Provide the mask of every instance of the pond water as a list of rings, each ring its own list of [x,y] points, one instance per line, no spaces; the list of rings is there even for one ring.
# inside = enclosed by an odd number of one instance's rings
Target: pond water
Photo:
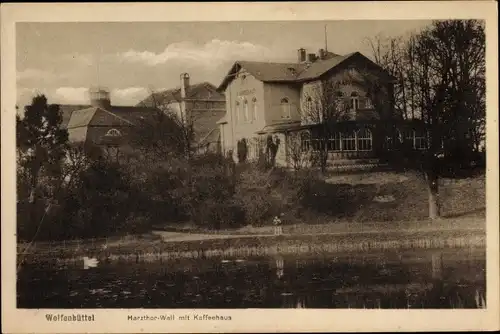
[[[485,253],[481,251],[436,250],[403,253],[399,252],[349,256],[342,256],[326,254],[311,256],[281,256],[238,259],[185,260],[163,262],[135,263],[125,262],[101,263],[95,268],[85,269],[81,266],[32,265],[23,267],[17,277],[17,296],[18,308],[472,308],[485,307]]]

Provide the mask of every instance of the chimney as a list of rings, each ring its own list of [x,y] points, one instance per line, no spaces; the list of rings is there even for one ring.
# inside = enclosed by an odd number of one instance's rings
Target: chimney
[[[306,61],[306,50],[304,48],[300,48],[299,50],[298,48],[298,63],[302,63]]]
[[[110,95],[110,91],[102,87],[91,87],[88,92],[89,94],[90,105],[94,107],[98,107],[109,110],[111,106]]]
[[[320,49],[319,48],[318,57],[320,60],[324,60],[326,58],[326,54],[325,49]]]
[[[180,77],[181,83],[181,98],[186,98],[187,90],[190,84],[190,78],[188,73],[182,73]]]
[[[182,122],[187,123],[188,119],[186,103],[187,91],[189,87],[190,81],[189,83],[190,78],[188,73],[182,73],[180,76],[181,87],[181,91],[180,112],[180,117]]]
[[[308,56],[308,62],[312,63],[313,62],[316,60],[316,55],[313,53],[309,53]]]

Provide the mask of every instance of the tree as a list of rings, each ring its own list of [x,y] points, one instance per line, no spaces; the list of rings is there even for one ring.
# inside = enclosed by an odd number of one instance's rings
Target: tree
[[[177,114],[167,106],[160,103],[157,98],[158,94],[151,90],[151,106],[158,111],[145,118],[132,129],[131,142],[132,146],[139,151],[142,155],[150,160],[159,161],[163,161],[169,157],[182,155],[189,160],[192,156],[195,150],[193,143],[194,139],[194,130],[193,121]]]
[[[340,88],[340,83],[331,79],[326,79],[310,84],[309,88],[304,95],[304,101],[303,105],[300,109],[301,117],[306,123],[312,126],[313,135],[313,139],[317,145],[317,160],[320,166],[322,173],[326,172],[328,157],[328,143],[333,134],[338,123],[351,117],[347,103],[339,96]]]
[[[457,152],[470,151],[472,147],[479,147],[478,142],[483,139],[485,109],[484,82],[485,54],[484,25],[478,20],[450,20],[446,21],[435,21],[432,25],[404,41],[385,43],[386,48],[380,48],[381,43],[372,43],[375,53],[374,58],[382,67],[390,61],[398,64],[392,67],[393,74],[397,79],[398,94],[395,105],[399,107],[404,117],[419,119],[427,136],[427,149],[421,153],[411,150],[405,152],[416,167],[422,171],[427,182],[429,193],[429,217],[433,219],[439,217],[440,213],[438,197],[439,190],[438,181],[441,168],[438,156],[443,148],[447,155],[452,155]],[[461,140],[469,135],[467,140]]]
[[[286,139],[287,156],[294,170],[297,172],[313,164],[311,152],[304,149],[303,145],[305,138],[309,138],[308,132],[291,132],[287,134]]]
[[[67,130],[61,128],[62,116],[57,105],[47,103],[47,98],[43,95],[37,95],[32,100],[31,105],[25,106],[23,117],[16,115],[16,142],[18,161],[18,169],[23,169],[28,180],[29,193],[30,221],[38,221],[36,208],[37,204],[39,184],[43,177],[53,180],[60,176],[61,168],[61,162],[65,155],[68,143],[68,134]]]
[[[450,156],[452,152],[461,153],[480,150],[485,138],[485,37],[483,24],[476,20],[453,21],[443,21],[439,24],[447,24],[451,32],[446,35],[451,39],[445,44],[440,45],[451,49],[447,56],[452,63],[450,69],[450,86],[447,93],[448,97],[449,110],[443,114],[443,123],[445,127],[443,135],[443,142],[446,153]],[[396,112],[406,119],[422,119],[421,92],[417,83],[418,77],[414,74],[419,71],[420,59],[416,49],[421,33],[412,35],[387,38],[380,36],[368,40],[375,62],[396,77],[396,83],[394,93],[395,106]]]

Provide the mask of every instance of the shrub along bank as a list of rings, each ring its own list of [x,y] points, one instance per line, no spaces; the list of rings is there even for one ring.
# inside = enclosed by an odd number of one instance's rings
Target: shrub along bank
[[[427,193],[425,181],[414,173],[400,173],[403,181],[395,182],[390,180],[391,173],[379,173],[377,182],[365,183],[350,182],[357,177],[343,176],[342,182],[331,182],[328,178],[310,170],[295,172],[277,168],[267,169],[248,163],[238,164],[217,155],[205,155],[189,159],[174,158],[160,163],[118,164],[99,159],[94,161],[77,175],[72,183],[63,188],[57,193],[56,202],[47,212],[43,212],[43,203],[39,201],[43,224],[34,223],[24,216],[23,203],[18,203],[18,235],[21,240],[30,241],[35,234],[38,240],[62,240],[74,238],[86,238],[149,232],[158,225],[181,226],[187,223],[196,228],[207,230],[235,229],[250,225],[255,226],[270,225],[274,216],[282,215],[283,224],[319,224],[337,221],[373,222],[378,221],[401,221],[427,218]],[[441,179],[440,197],[443,215],[460,214],[485,209],[485,191],[484,174],[468,179]],[[388,197],[390,201],[375,201],[375,197]]]

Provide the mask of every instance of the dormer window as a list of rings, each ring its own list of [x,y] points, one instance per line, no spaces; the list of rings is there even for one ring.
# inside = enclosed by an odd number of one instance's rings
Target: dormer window
[[[291,67],[289,67],[288,70],[291,75],[295,76],[297,73],[295,68]]]
[[[113,137],[117,137],[121,136],[121,132],[119,130],[115,129],[111,129],[108,131],[107,132],[105,136]]]
[[[282,98],[281,101],[281,107],[282,115],[281,117],[287,119],[291,117],[290,112],[290,104],[288,98]]]
[[[350,104],[350,109],[355,111],[359,109],[359,97],[357,92],[353,92],[351,93]]]

